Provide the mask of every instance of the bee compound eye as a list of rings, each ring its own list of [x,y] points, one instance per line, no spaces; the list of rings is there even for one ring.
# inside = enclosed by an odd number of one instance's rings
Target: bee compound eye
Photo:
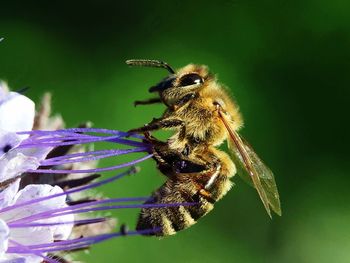
[[[188,86],[192,85],[199,84],[203,83],[203,80],[201,76],[196,73],[190,73],[181,77],[181,79],[179,81],[179,86],[183,87],[184,86]]]

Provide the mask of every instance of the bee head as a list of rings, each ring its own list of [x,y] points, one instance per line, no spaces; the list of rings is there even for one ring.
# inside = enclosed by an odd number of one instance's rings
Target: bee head
[[[208,72],[207,67],[199,65],[190,64],[178,70],[174,76],[174,78],[170,86],[160,92],[160,95],[165,104],[169,106],[179,106],[184,104],[193,98],[197,97],[199,91],[206,87],[212,77]]]
[[[168,64],[165,62],[154,60],[148,60],[138,59],[136,60],[128,60],[125,62],[129,65],[134,66],[157,67],[166,69],[170,74],[155,85],[148,89],[150,93],[158,92],[163,102],[169,106],[176,104],[180,100],[184,97],[190,94],[194,93],[202,87],[205,82],[210,76],[206,67],[190,64],[176,71]]]

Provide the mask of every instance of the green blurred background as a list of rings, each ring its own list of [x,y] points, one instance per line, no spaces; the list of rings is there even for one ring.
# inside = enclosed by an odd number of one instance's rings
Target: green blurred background
[[[350,213],[348,139],[348,119],[350,63],[350,4],[346,1],[303,0],[287,1],[228,0],[183,2],[154,0],[141,2],[129,1],[38,1],[34,4],[12,1],[1,1],[0,36],[5,38],[0,47],[0,78],[8,81],[13,89],[31,86],[27,94],[38,102],[44,91],[52,91],[54,112],[62,114],[69,128],[89,119],[98,127],[126,130],[142,125],[161,114],[163,106],[133,107],[133,100],[149,98],[147,89],[166,75],[165,70],[130,68],[123,63],[128,58],[151,58],[165,60],[175,67],[181,67],[191,62],[207,64],[213,72],[218,74],[220,81],[229,86],[240,105],[245,121],[242,133],[275,173],[281,197],[283,216],[269,219],[255,191],[236,177],[236,187],[217,205],[215,210],[190,229],[168,238],[127,237],[113,240],[93,247],[89,254],[82,254],[81,259],[90,262],[284,262],[350,262]],[[104,188],[105,194],[111,197],[145,196],[161,184],[163,179],[156,170],[152,160],[142,163],[142,172],[130,178],[126,178]],[[120,223],[126,223],[133,229],[139,210],[114,212]],[[116,160],[102,161],[101,166],[114,164]]]

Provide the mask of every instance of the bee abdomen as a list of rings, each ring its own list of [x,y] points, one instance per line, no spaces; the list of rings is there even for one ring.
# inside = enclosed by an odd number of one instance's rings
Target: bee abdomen
[[[155,208],[144,208],[141,210],[136,229],[138,230],[155,229],[154,235],[163,236],[172,235],[179,231],[187,228],[195,224],[197,220],[213,209],[213,204],[199,196],[198,198],[193,198],[187,194],[183,194],[179,191],[174,191],[168,192],[166,183],[155,192],[152,197],[154,197],[145,203],[162,203],[166,204],[175,203],[181,204],[182,203],[198,203],[198,205],[169,207]]]

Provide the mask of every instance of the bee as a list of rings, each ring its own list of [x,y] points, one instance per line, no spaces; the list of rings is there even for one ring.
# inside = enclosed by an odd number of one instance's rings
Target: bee
[[[153,146],[153,152],[158,168],[167,178],[166,182],[152,194],[152,198],[146,203],[181,203],[194,202],[198,204],[193,206],[166,207],[162,208],[142,209],[138,221],[136,229],[160,228],[162,230],[155,235],[164,236],[171,235],[192,225],[200,218],[213,209],[214,203],[221,199],[233,186],[231,179],[237,172],[247,182],[255,188],[270,218],[272,209],[276,214],[281,215],[279,196],[275,180],[272,172],[260,159],[250,145],[237,131],[243,126],[243,121],[237,104],[229,95],[225,86],[219,83],[214,75],[210,72],[206,66],[190,64],[176,71],[165,62],[153,60],[126,60],[127,65],[136,66],[156,67],[166,69],[170,74],[148,90],[152,93],[158,93],[157,97],[142,101],[135,101],[135,105],[144,105],[158,103],[162,103],[167,107],[161,118],[155,118],[149,123],[141,127],[129,131],[133,133],[143,133]],[[169,129],[175,132],[166,142],[158,140],[149,133],[161,129]],[[217,148],[225,141],[227,141],[231,156]]]

